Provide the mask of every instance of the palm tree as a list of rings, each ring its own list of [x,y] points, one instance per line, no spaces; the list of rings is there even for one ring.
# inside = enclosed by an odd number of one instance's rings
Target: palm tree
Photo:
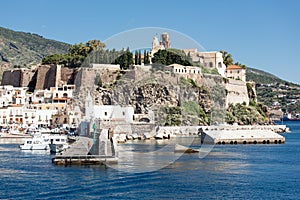
[[[227,66],[232,65],[233,64],[233,60],[232,55],[225,51],[220,51],[222,54],[223,59],[223,63]]]

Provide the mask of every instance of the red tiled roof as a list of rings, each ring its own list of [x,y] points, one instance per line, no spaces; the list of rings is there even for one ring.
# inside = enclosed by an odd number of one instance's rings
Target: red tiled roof
[[[12,104],[9,106],[14,107],[22,107],[22,105],[18,104]]]
[[[241,69],[243,68],[237,65],[229,65],[229,67],[228,65],[226,69],[228,70]]]
[[[65,97],[61,98],[53,98],[53,100],[68,100],[68,98],[63,98]]]

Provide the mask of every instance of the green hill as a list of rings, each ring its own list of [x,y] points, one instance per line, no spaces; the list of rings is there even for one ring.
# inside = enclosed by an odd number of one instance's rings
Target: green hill
[[[0,64],[1,68],[6,67],[17,66],[15,65],[22,66],[28,66],[32,64],[36,64],[41,62],[42,58],[48,55],[65,53],[69,49],[70,45],[65,43],[56,41],[54,40],[46,39],[39,35],[31,33],[19,32],[4,28],[0,27]]]
[[[291,83],[281,79],[274,75],[270,73],[257,69],[248,67],[246,71],[247,82],[248,81],[253,81],[260,84],[270,84],[275,83],[286,84],[297,85],[292,83]]]
[[[256,84],[257,100],[263,103],[273,110],[280,110],[280,109],[284,112],[290,112],[293,114],[300,113],[300,85],[289,82],[281,79],[269,73],[257,69],[251,68],[247,68],[246,76],[248,81],[254,81]]]

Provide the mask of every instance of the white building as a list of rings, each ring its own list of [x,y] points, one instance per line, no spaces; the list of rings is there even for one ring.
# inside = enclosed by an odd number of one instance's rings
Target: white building
[[[51,125],[52,119],[52,115],[57,114],[58,111],[56,110],[36,110],[35,125],[36,123],[37,127],[47,127]]]
[[[201,68],[193,66],[185,66],[178,64],[172,64],[167,67],[171,67],[173,73],[178,74],[201,74]]]
[[[15,104],[22,105],[26,103],[27,102],[26,93],[26,91],[29,89],[26,87],[15,87],[8,85],[4,86],[1,86],[0,89],[0,107],[6,107],[10,105],[11,104]]]
[[[34,109],[30,109],[24,108],[23,111],[23,126],[26,127],[30,127],[34,128],[37,127],[36,112],[36,110]]]
[[[221,76],[225,77],[226,66],[223,62],[223,58],[222,53],[217,51],[207,52],[198,52],[197,49],[183,49],[183,50],[187,56],[188,55],[191,58],[193,62],[200,63],[203,67],[208,68],[212,68],[210,69],[216,68]]]
[[[9,127],[13,129],[19,128],[22,127],[24,121],[23,114],[23,109],[21,105],[15,105],[11,106],[8,106],[10,107],[0,109],[0,126],[5,127]]]
[[[94,108],[94,112],[95,118],[97,118],[101,120],[102,121],[120,121],[124,122],[131,123],[133,122],[134,114],[134,108],[130,106],[124,107],[122,107],[118,105],[95,105]]]
[[[35,90],[33,94],[31,95],[27,95],[30,97],[28,97],[30,102],[33,103],[48,103],[52,101],[52,97],[53,93],[51,91],[47,90]]]
[[[73,97],[73,93],[75,89],[75,85],[62,85],[64,86],[55,87],[51,87],[50,90],[52,92],[53,96],[53,98],[71,98]]]
[[[239,80],[243,80],[241,81],[246,82],[246,70],[239,66],[235,65],[229,65],[226,69],[226,77],[232,79]]]

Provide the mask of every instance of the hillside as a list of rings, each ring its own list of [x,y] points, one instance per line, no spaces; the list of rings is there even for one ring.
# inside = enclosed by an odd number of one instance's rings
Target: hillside
[[[39,35],[31,33],[19,32],[4,28],[0,27],[0,64],[1,68],[5,68],[15,66],[29,66],[32,64],[40,63],[43,57],[53,54],[58,54],[65,53],[69,49],[70,45],[65,43],[56,41],[54,40],[46,39]]]
[[[300,113],[300,85],[295,84],[281,79],[269,73],[257,69],[251,68],[247,68],[247,72],[246,76],[248,81],[253,81],[256,83],[257,99],[258,101],[263,103],[268,106],[272,110],[280,110],[280,109],[284,112],[290,112],[294,114]]]

